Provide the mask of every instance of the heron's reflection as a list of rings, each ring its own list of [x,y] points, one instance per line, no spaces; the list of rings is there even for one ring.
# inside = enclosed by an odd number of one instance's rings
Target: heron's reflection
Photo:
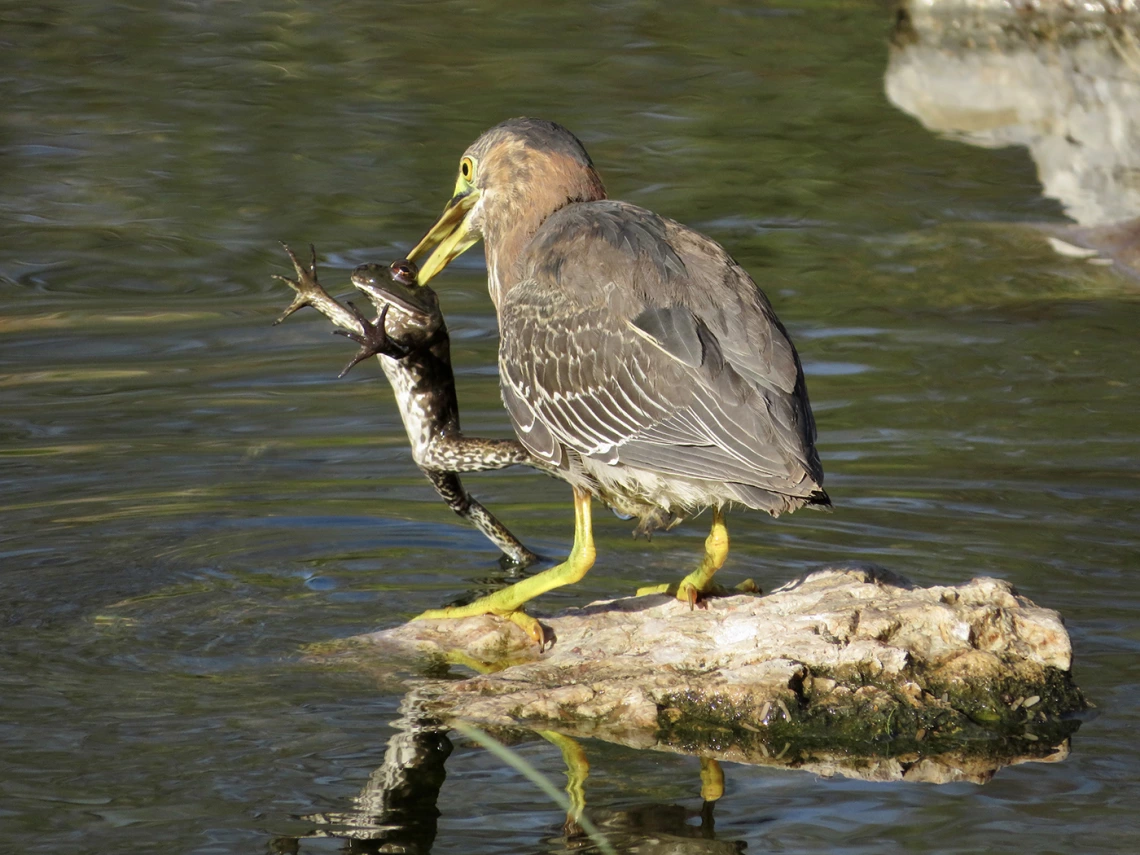
[[[411,690],[405,697],[381,766],[373,772],[349,810],[321,812],[301,817],[315,826],[303,836],[276,838],[271,845],[276,853],[301,853],[304,839],[340,838],[347,853],[401,853],[423,855],[431,852],[437,833],[439,794],[446,776],[445,762],[454,749],[446,725],[426,712],[430,695]],[[710,758],[701,759],[700,805],[652,803],[623,810],[597,810],[592,812],[596,823],[616,850],[679,855],[727,855],[744,851],[744,842],[715,839],[714,805],[724,792],[724,776],[718,762]],[[566,768],[566,789],[572,808],[554,843],[555,851],[574,851],[590,845],[578,822],[585,807],[585,789],[590,765],[579,741],[555,731],[534,731],[537,735],[559,748]]]

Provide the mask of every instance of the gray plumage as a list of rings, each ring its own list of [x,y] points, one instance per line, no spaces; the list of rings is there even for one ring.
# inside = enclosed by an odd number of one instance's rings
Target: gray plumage
[[[604,186],[580,140],[556,123],[528,118],[509,120],[486,132],[464,152],[455,191],[442,216],[411,253],[414,259],[436,244],[421,268],[424,283],[481,237],[484,241],[490,294],[497,308],[501,339],[499,360],[503,398],[522,444],[539,460],[551,466],[581,494],[598,496],[620,512],[641,517],[643,532],[703,507],[739,503],[777,515],[805,505],[827,506],[813,420],[798,355],[764,294],[719,244],[689,228],[637,206],[607,199]]]
[[[623,202],[601,200],[568,204],[543,221],[517,257],[517,281],[505,289],[498,308],[502,339],[499,362],[504,400],[522,444],[539,459],[564,470],[566,479],[591,489],[620,511],[644,517],[658,506],[674,517],[701,507],[734,501],[775,515],[808,504],[828,505],[820,462],[814,446],[816,432],[798,355],[764,294],[717,243],[682,225]]]

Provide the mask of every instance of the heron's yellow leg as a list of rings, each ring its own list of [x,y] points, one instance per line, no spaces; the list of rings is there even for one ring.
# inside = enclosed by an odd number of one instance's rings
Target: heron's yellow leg
[[[538,735],[559,748],[566,768],[567,785],[565,790],[570,803],[570,808],[567,814],[566,828],[576,828],[585,807],[584,787],[589,771],[589,763],[584,750],[578,742],[569,736],[553,731],[538,731]]]
[[[666,584],[642,588],[637,591],[638,595],[665,593],[675,595],[678,599],[691,605],[695,604],[701,594],[711,592],[713,575],[724,565],[729,549],[729,538],[723,510],[716,507],[710,532],[705,541],[705,553],[699,566],[678,583]]]
[[[723,796],[725,787],[724,773],[717,759],[701,757],[700,763],[701,797],[706,802],[716,801]]]
[[[553,589],[580,581],[594,563],[596,552],[593,540],[590,497],[589,493],[575,489],[574,494],[575,516],[575,539],[570,555],[564,562],[494,593],[478,599],[468,605],[426,611],[412,620],[463,618],[487,614],[502,616],[522,627],[540,646],[544,645],[545,634],[538,621],[521,611],[521,607],[530,600]]]

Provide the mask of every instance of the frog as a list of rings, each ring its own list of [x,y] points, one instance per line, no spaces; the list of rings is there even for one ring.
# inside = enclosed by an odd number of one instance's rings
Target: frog
[[[378,314],[372,319],[349,300],[342,306],[319,282],[315,247],[310,245],[310,262],[305,266],[288,246],[283,244],[297,278],[273,275],[293,289],[296,296],[274,324],[279,324],[304,307],[313,307],[340,328],[334,331],[359,344],[359,350],[338,376],[343,378],[358,364],[376,355],[393,393],[410,444],[413,460],[451,510],[474,526],[501,551],[505,566],[524,568],[541,560],[464,488],[458,474],[499,469],[520,464],[534,465],[531,456],[518,440],[471,437],[462,432],[450,348],[450,338],[435,290],[417,283],[417,265],[405,258],[386,265],[367,263],[356,267],[351,276],[352,284],[369,299]]]

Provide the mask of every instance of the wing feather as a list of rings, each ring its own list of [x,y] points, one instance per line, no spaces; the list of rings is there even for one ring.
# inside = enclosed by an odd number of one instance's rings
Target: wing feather
[[[805,497],[817,490],[823,477],[813,445],[814,429],[797,355],[763,294],[713,241],[658,218],[659,231],[593,227],[572,217],[562,212],[549,218],[566,234],[562,241],[545,234],[535,240],[547,257],[543,264],[522,264],[529,277],[509,289],[500,301],[500,367],[506,406],[525,446],[546,461],[560,460],[562,448],[605,462],[617,462],[667,475],[726,482],[752,504],[758,489]],[[635,217],[639,210],[616,202],[569,206],[602,217]],[[637,254],[653,238],[666,246],[647,260]]]

